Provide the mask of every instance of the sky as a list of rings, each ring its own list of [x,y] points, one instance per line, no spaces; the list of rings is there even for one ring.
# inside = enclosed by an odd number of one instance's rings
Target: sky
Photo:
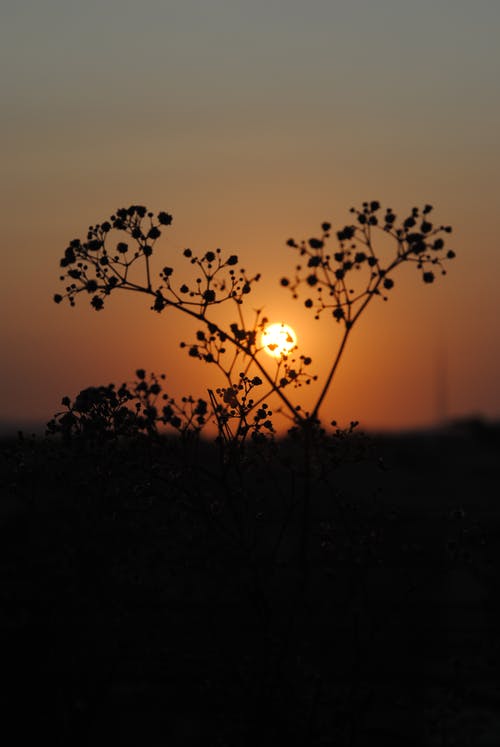
[[[271,320],[289,322],[296,330],[301,351],[310,356],[321,381],[338,343],[339,328],[331,318],[317,322],[278,282],[297,263],[285,240],[316,235],[323,220],[340,229],[350,220],[349,208],[374,199],[404,215],[415,205],[433,204],[436,221],[454,226],[449,244],[458,254],[445,277],[425,286],[413,268],[403,267],[387,304],[375,299],[354,332],[321,414],[325,422],[358,420],[367,428],[397,429],[429,426],[442,416],[500,418],[498,206],[500,163],[500,50],[498,44],[500,5],[496,0],[418,0],[308,0],[194,0],[4,1],[0,15],[2,275],[0,422],[16,425],[46,421],[59,409],[62,395],[74,396],[83,387],[130,380],[138,367],[166,374],[169,394],[202,396],[218,383],[216,371],[187,356],[178,343],[193,339],[196,329],[172,311],[156,316],[144,298],[111,298],[104,312],[94,312],[83,297],[74,309],[52,303],[60,289],[58,262],[70,238],[85,236],[88,225],[105,220],[119,207],[138,204],[173,213],[174,220],[155,252],[158,272],[167,262],[182,269],[182,249],[236,253],[249,272],[262,272],[262,281],[248,299],[248,314],[260,307]],[[315,397],[309,389],[295,394],[308,407]]]

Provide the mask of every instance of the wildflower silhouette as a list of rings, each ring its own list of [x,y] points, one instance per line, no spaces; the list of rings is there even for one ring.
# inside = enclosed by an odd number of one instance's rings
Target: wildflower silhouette
[[[313,702],[298,744],[312,743],[316,698],[320,698],[323,656],[315,696],[299,663],[308,659],[304,641],[325,640],[325,648],[338,643],[339,661],[346,661],[345,713],[353,713],[352,744],[360,717],[360,695],[365,689],[363,659],[381,626],[379,608],[373,606],[372,571],[385,561],[384,538],[394,530],[384,507],[377,504],[376,485],[361,479],[361,498],[355,495],[358,461],[369,459],[370,443],[356,431],[356,420],[343,430],[332,421],[333,433],[321,427],[320,412],[354,328],[373,299],[388,300],[395,285],[398,266],[412,262],[422,283],[433,283],[455,255],[444,243],[452,228],[430,222],[431,205],[413,209],[402,220],[374,200],[351,210],[352,221],[335,232],[326,221],[316,236],[287,242],[293,269],[279,280],[283,289],[305,305],[315,319],[326,318],[343,333],[331,354],[330,366],[310,412],[300,405],[300,388],[316,380],[311,358],[295,349],[272,360],[266,353],[260,336],[268,321],[260,310],[245,318],[244,305],[260,275],[246,272],[236,254],[225,254],[219,249],[198,253],[187,247],[179,255],[184,272],[171,261],[154,274],[152,264],[158,241],[173,221],[168,212],[153,213],[139,205],[118,209],[108,221],[90,227],[85,240],[71,240],[61,261],[64,291],[53,298],[74,305],[79,294],[87,297],[95,311],[102,311],[110,296],[120,290],[143,294],[154,312],[184,314],[196,323],[192,340],[179,342],[183,353],[217,369],[221,383],[208,391],[205,399],[188,396],[178,401],[165,392],[166,378],[139,369],[132,383],[86,388],[72,401],[66,396],[61,410],[48,425],[49,432],[80,439],[66,451],[84,455],[85,473],[95,475],[87,492],[109,489],[104,498],[118,511],[136,492],[169,513],[168,534],[172,535],[176,520],[183,548],[196,536],[196,551],[206,546],[206,568],[221,564],[219,579],[229,578],[228,589],[246,594],[259,629],[258,645],[241,632],[246,651],[259,651],[245,678],[245,690],[257,693],[252,720],[261,713],[265,724],[285,692],[294,691],[282,712],[301,713],[304,703]],[[292,423],[287,440],[274,440],[273,416],[278,410]],[[216,423],[218,436],[215,446],[196,438],[209,421]],[[326,620],[314,605],[318,588],[337,603],[329,605]],[[333,718],[336,737],[346,733],[344,710]],[[226,325],[214,311],[224,304],[232,313]],[[155,438],[162,426],[181,436],[175,439]],[[342,627],[352,625],[355,635],[339,635],[339,612]],[[334,575],[345,567],[348,573],[339,585]],[[231,665],[242,658],[239,650],[232,652]],[[317,666],[315,652],[306,667]],[[130,462],[138,461],[131,480]],[[316,568],[315,584],[309,583]]]
[[[209,394],[212,413],[224,438],[244,440],[249,433],[273,432],[271,413],[267,401],[273,393],[280,399],[279,411],[299,426],[319,423],[320,409],[334,378],[353,328],[374,297],[387,300],[394,285],[394,275],[400,264],[413,262],[424,283],[433,283],[438,273],[445,274],[445,263],[456,255],[445,247],[445,234],[451,233],[451,227],[430,222],[431,205],[415,208],[400,223],[391,208],[383,209],[378,201],[363,202],[361,209],[351,208],[353,222],[338,230],[332,239],[330,222],[322,222],[320,235],[302,241],[288,240],[287,245],[299,253],[300,261],[292,275],[281,278],[281,285],[296,298],[306,289],[305,307],[318,319],[326,313],[344,329],[337,349],[332,352],[330,369],[312,411],[304,411],[288,391],[318,378],[309,372],[312,361],[309,356],[296,354],[295,349],[270,364],[262,362],[259,334],[268,322],[259,310],[250,325],[246,322],[241,308],[261,274],[248,274],[235,254],[224,256],[219,248],[199,255],[186,247],[181,256],[195,271],[195,279],[182,278],[177,282],[177,271],[169,265],[161,269],[157,284],[152,281],[151,259],[162,231],[172,223],[172,216],[164,210],[156,214],[139,205],[121,208],[106,221],[89,227],[85,242],[75,238],[69,244],[60,263],[64,271],[65,293],[53,296],[57,304],[67,299],[73,307],[77,294],[88,293],[93,309],[101,311],[111,293],[121,290],[144,294],[152,299],[151,309],[158,313],[173,309],[201,323],[194,342],[180,344],[190,355],[218,368],[225,384]],[[224,328],[210,316],[213,307],[230,303],[235,310],[236,319]],[[395,251],[385,259],[375,248],[376,232],[391,239]],[[119,392],[107,392],[107,406],[120,410],[123,405]],[[199,427],[200,423],[183,412],[180,422]],[[141,416],[146,430],[152,426],[145,406]],[[78,410],[75,402],[68,414],[69,421]],[[238,421],[233,431],[230,427],[230,420]]]
[[[124,383],[117,389],[113,383],[107,386],[89,387],[81,391],[72,403],[68,396],[62,398],[62,405],[67,409],[56,414],[47,425],[48,434],[60,433],[63,437],[81,436],[87,438],[116,438],[121,436],[132,437],[143,435],[158,435],[158,423],[169,427],[182,436],[189,431],[199,432],[206,425],[208,408],[205,400],[201,399],[195,400],[191,397],[183,397],[180,403],[163,391],[164,373],[159,378],[153,373],[148,376],[143,369],[137,369],[136,374],[137,379],[130,385]]]

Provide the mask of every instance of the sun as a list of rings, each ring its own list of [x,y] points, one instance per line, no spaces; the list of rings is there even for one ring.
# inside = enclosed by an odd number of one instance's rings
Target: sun
[[[266,326],[261,335],[261,343],[266,353],[275,358],[280,358],[289,354],[295,347],[297,343],[297,337],[294,331],[290,326],[283,323],[275,323]]]

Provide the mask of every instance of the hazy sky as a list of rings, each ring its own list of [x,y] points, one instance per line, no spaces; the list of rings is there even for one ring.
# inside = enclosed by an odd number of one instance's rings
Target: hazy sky
[[[173,212],[174,223],[160,248],[173,265],[186,245],[201,251],[217,247],[239,254],[248,270],[263,272],[263,280],[248,308],[265,305],[267,316],[295,324],[302,349],[312,355],[319,373],[324,372],[339,331],[333,322],[317,323],[279,287],[279,279],[294,263],[285,239],[313,235],[323,219],[342,227],[349,219],[348,208],[374,198],[402,213],[414,205],[435,204],[436,221],[454,225],[451,246],[458,253],[446,277],[426,287],[411,268],[404,268],[388,303],[374,305],[356,331],[323,415],[343,421],[358,419],[367,426],[404,427],[432,423],[437,415],[436,394],[439,360],[447,361],[447,415],[500,416],[499,292],[500,270],[497,226],[500,162],[500,54],[499,50],[500,2],[492,1],[319,0],[157,1],[3,0],[0,18],[1,133],[2,155],[2,377],[0,419],[18,422],[49,419],[65,393],[73,395],[85,386],[129,379],[137,367],[166,372],[171,393],[205,395],[210,372],[179,349],[179,339],[192,339],[194,329],[170,315],[154,316],[147,301],[123,297],[96,314],[82,298],[76,309],[53,305],[52,295],[60,290],[58,262],[69,239],[84,235],[89,224],[104,220],[119,206],[137,203]]]

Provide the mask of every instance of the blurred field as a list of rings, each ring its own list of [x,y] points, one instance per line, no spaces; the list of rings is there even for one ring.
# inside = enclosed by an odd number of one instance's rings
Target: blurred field
[[[498,466],[500,427],[470,422],[433,433],[352,437],[313,462],[307,577],[299,560],[302,515],[289,496],[300,495],[299,457],[293,444],[277,452],[255,452],[239,476],[220,467],[216,451],[204,445],[192,452],[174,441],[152,448],[145,441],[119,447],[75,447],[41,439],[3,442],[0,573],[2,677],[11,697],[5,711],[16,725],[19,743],[45,735],[60,745],[262,745],[282,743],[302,745],[498,745],[500,741],[500,650]],[[291,505],[291,521],[277,546],[283,517]],[[322,469],[330,458],[327,480]]]

